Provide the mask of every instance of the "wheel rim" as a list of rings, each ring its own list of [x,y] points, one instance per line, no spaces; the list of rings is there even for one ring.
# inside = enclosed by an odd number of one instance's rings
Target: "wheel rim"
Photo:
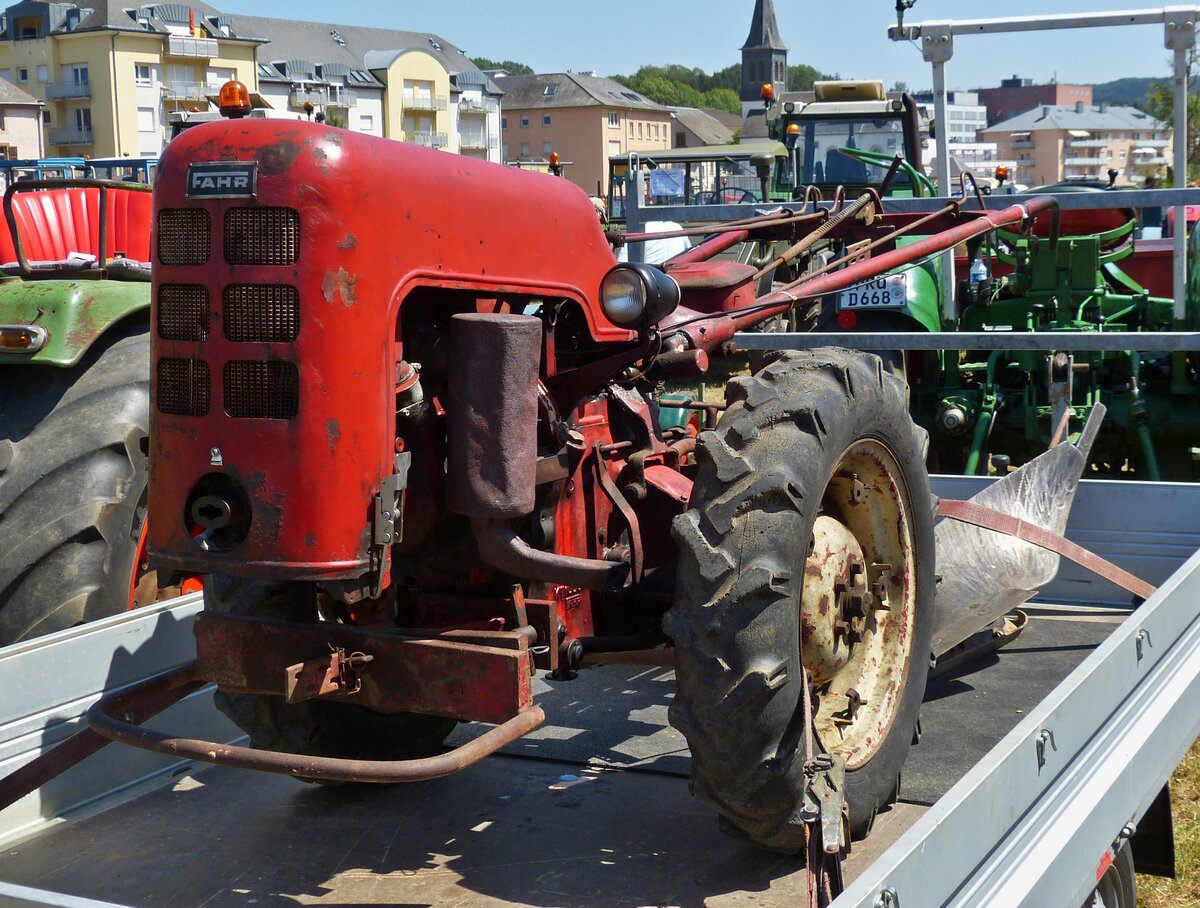
[[[899,465],[891,451],[879,441],[864,438],[846,448],[826,483],[807,558],[800,614],[803,662],[818,695],[813,724],[824,750],[842,755],[849,770],[866,764],[883,744],[900,707],[906,683],[916,617],[915,560],[910,497]]]

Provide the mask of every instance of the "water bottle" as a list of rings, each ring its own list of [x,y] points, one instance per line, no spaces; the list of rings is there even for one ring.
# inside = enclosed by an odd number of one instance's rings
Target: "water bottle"
[[[981,257],[977,257],[972,263],[969,270],[969,291],[972,301],[978,302],[985,283],[989,278],[989,272],[986,264]]]

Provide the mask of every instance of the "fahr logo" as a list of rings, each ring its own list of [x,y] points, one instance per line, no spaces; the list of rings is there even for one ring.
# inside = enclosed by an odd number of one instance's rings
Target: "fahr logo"
[[[257,162],[213,162],[192,164],[188,167],[186,196],[190,198],[255,198],[257,189]]]

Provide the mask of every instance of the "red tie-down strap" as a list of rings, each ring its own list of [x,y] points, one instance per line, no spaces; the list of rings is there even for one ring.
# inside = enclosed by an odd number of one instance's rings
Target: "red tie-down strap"
[[[970,501],[942,499],[937,512],[941,516],[1017,538],[1058,554],[1143,599],[1148,599],[1158,588],[1131,574],[1113,563],[1057,534],[1000,511]]]

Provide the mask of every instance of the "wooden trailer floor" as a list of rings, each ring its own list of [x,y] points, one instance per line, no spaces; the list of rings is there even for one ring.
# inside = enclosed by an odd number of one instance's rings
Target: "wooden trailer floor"
[[[63,826],[0,852],[0,881],[130,906],[339,906],[605,906],[792,905],[802,903],[805,879],[795,858],[763,853],[719,833],[712,811],[689,796],[686,783],[689,761],[684,740],[665,721],[674,681],[669,670],[611,665],[584,672],[575,682],[538,686],[551,724],[487,761],[448,779],[396,787],[322,787],[270,776],[212,767],[99,814]],[[931,683],[922,714],[923,737],[906,764],[902,803],[881,817],[868,841],[856,843],[847,871],[852,877],[957,780],[1108,634],[1123,615],[1104,609],[1035,606],[1029,629],[1004,652],[949,678]]]

